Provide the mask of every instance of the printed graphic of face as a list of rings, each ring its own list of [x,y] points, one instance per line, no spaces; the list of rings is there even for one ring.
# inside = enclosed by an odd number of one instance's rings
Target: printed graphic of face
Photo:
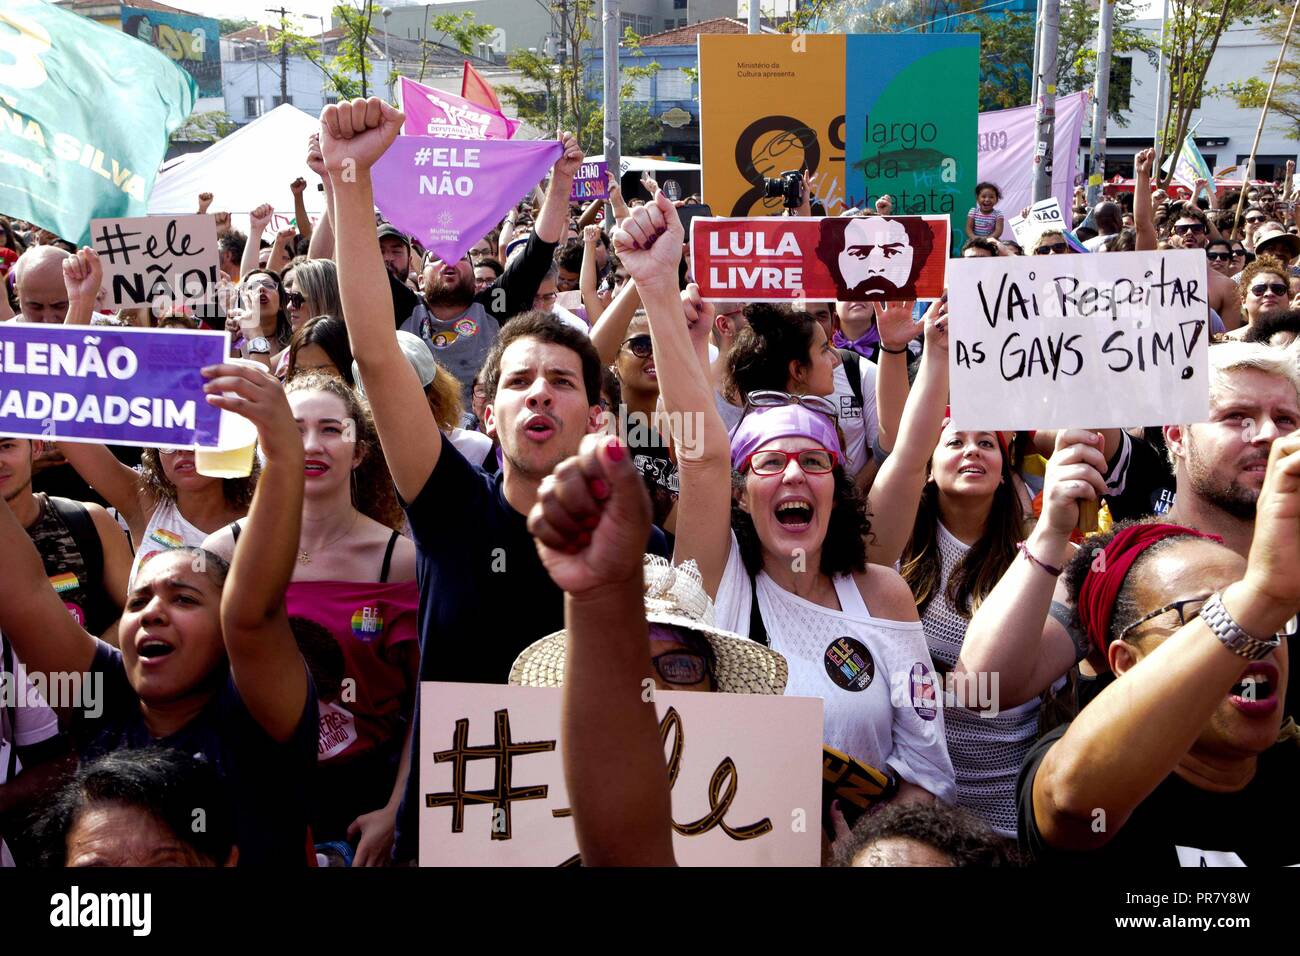
[[[916,298],[916,282],[935,242],[929,226],[919,218],[892,218],[877,216],[847,219],[835,217],[823,219],[815,254],[829,270],[835,283],[838,301],[896,301]]]

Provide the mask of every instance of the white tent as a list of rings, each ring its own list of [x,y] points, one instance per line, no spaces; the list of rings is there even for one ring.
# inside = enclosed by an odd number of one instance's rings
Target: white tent
[[[289,104],[283,104],[198,153],[188,154],[183,162],[168,166],[158,176],[147,206],[150,214],[195,212],[200,192],[214,193],[210,212],[231,211],[236,228],[247,229],[247,214],[262,203],[270,203],[286,222],[294,216],[293,197],[289,185],[300,176],[309,181],[303,197],[309,217],[317,220],[325,211],[324,193],[316,188],[318,180],[310,174],[305,162],[309,136],[319,130],[319,120]]]
[[[698,172],[703,168],[698,164],[641,157],[623,156],[622,161],[626,172],[636,172],[651,171],[656,173],[663,172]],[[604,162],[604,155],[585,157],[584,162]]]

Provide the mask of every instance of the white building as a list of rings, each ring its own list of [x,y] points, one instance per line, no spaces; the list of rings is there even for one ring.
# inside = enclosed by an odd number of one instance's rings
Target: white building
[[[243,125],[286,101],[308,113],[316,114],[328,103],[337,101],[339,97],[329,84],[323,71],[306,57],[290,55],[285,61],[269,48],[279,31],[272,26],[248,28],[221,38],[221,50],[224,110],[238,125]],[[366,78],[369,95],[387,95],[390,61],[384,58],[382,47],[372,45],[370,60],[372,68]],[[335,55],[342,30],[331,30],[321,35],[322,59],[327,64]],[[282,62],[287,64],[287,97],[282,97]]]
[[[1157,70],[1142,55],[1118,57],[1112,75],[1112,84],[1129,72],[1127,126],[1121,128],[1112,119],[1107,128],[1106,178],[1132,175],[1134,154],[1153,144],[1156,120]],[[1231,98],[1205,96],[1190,122],[1195,129],[1194,140],[1212,171],[1246,163],[1259,121],[1259,109],[1240,109]],[[1206,76],[1205,88],[1212,88],[1256,77],[1267,84],[1272,75],[1267,65],[1277,57],[1279,45],[1252,26],[1238,22],[1223,33]],[[1256,160],[1256,176],[1271,180],[1280,175],[1287,159],[1297,159],[1300,142],[1287,134],[1297,130],[1293,122],[1271,112],[1260,142]],[[1160,19],[1134,21],[1132,26],[1147,33],[1155,43],[1159,43]],[[1083,144],[1086,155],[1090,122],[1085,123]]]

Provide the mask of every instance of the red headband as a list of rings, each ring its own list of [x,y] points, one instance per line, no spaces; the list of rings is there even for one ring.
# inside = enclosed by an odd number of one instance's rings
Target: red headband
[[[1203,538],[1222,543],[1222,538],[1177,525],[1156,523],[1132,525],[1118,532],[1104,548],[1102,570],[1091,570],[1084,576],[1077,602],[1077,614],[1094,647],[1104,654],[1107,649],[1115,603],[1128,572],[1144,551],[1161,541],[1171,537],[1188,536]]]

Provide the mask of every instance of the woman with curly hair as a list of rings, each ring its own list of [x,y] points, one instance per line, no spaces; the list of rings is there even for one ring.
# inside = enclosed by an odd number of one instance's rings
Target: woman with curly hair
[[[810,396],[786,394],[783,401],[747,407],[730,440],[714,400],[714,392],[690,340],[676,281],[683,232],[675,207],[660,193],[652,203],[633,211],[614,233],[616,252],[638,285],[649,320],[662,398],[670,418],[699,422],[703,433],[691,449],[679,448],[680,490],[674,561],[696,560],[705,588],[716,601],[714,625],[764,643],[785,656],[789,665],[788,694],[820,697],[825,701],[824,742],[898,780],[897,800],[953,799],[955,791],[929,653],[909,588],[892,568],[867,564],[867,544],[872,531],[862,500],[845,469],[833,418]]]
[[[284,387],[304,442],[306,483],[297,562],[284,599],[290,620],[320,691],[319,758],[311,826],[317,845],[329,844],[329,854],[360,865],[383,865],[389,859],[397,810],[409,770],[409,732],[418,682],[417,603],[414,544],[399,533],[403,517],[367,405],[341,379],[315,370],[296,374]],[[233,553],[243,522],[237,522],[211,536],[204,546],[223,557]]]
[[[193,449],[144,448],[138,470],[120,462],[105,445],[62,441],[60,451],[81,477],[103,497],[127,526],[136,552],[129,579],[133,580],[141,563],[157,552],[182,547],[200,547],[208,535],[247,514],[257,477],[257,463],[250,477],[227,479],[204,476],[197,471]]]

